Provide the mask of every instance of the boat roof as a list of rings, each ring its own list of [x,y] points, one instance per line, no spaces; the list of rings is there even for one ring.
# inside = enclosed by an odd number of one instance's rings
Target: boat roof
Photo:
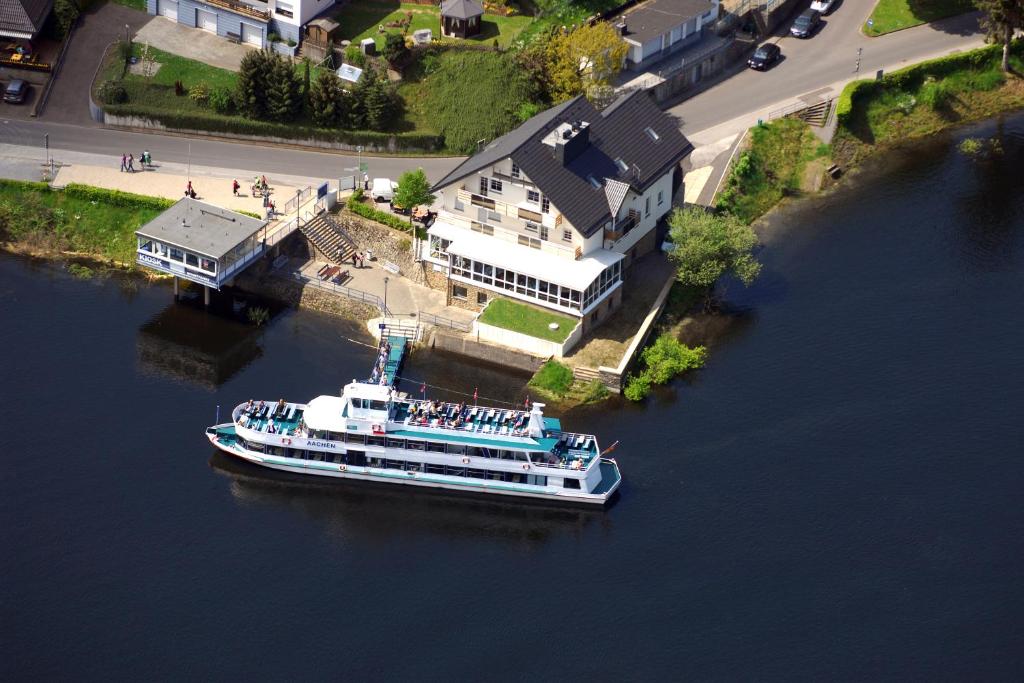
[[[345,423],[342,412],[347,399],[338,396],[322,395],[310,400],[304,411],[305,423],[316,429],[340,432],[345,431]]]
[[[372,384],[354,380],[345,387],[344,395],[380,401],[389,401],[393,399],[392,388],[386,385]]]
[[[464,434],[454,430],[442,428],[425,428],[420,430],[401,429],[387,432],[387,436],[470,444],[511,450],[548,451],[555,446],[558,440],[553,438],[543,438],[535,439],[527,437],[514,437],[504,438],[479,434]]]

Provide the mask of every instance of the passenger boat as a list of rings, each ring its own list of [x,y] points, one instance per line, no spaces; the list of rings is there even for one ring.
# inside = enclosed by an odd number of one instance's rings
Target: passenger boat
[[[559,419],[544,416],[542,403],[533,403],[529,412],[413,399],[388,386],[352,380],[338,396],[322,395],[305,404],[276,401],[250,401],[233,408],[232,422],[208,427],[205,434],[219,450],[264,467],[302,474],[599,505],[606,503],[619,487],[622,478],[616,461],[603,455],[594,436],[563,431]]]

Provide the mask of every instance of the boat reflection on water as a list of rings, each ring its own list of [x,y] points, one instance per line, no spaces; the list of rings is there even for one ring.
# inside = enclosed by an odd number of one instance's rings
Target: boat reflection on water
[[[140,370],[194,384],[209,390],[219,387],[262,355],[262,349],[258,342],[263,328],[246,321],[246,311],[255,306],[265,308],[272,318],[280,310],[281,306],[225,290],[215,295],[210,310],[204,310],[200,297],[193,295],[171,304],[140,327],[136,339],[137,360]]]
[[[209,462],[212,469],[230,480],[230,491],[237,500],[246,504],[272,505],[289,510],[298,510],[310,518],[325,523],[330,535],[345,539],[432,534],[450,537],[473,537],[528,543],[542,543],[559,534],[577,534],[589,527],[609,529],[611,521],[607,513],[614,503],[602,510],[565,506],[535,501],[513,501],[405,487],[339,480],[311,482],[309,477],[259,468],[215,450]]]

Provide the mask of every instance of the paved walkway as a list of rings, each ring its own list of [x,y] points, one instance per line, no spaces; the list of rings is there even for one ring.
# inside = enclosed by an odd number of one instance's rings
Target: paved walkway
[[[257,48],[249,45],[237,44],[204,30],[185,26],[164,17],[154,17],[136,33],[135,41],[140,44],[148,43],[151,47],[227,70],[237,72],[242,58],[250,51]]]

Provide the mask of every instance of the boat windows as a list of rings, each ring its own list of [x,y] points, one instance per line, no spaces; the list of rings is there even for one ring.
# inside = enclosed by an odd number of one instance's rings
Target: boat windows
[[[406,462],[406,471],[415,472],[423,472],[422,467],[423,467],[422,463],[416,462]]]
[[[467,476],[471,478],[486,479],[489,473],[485,470],[471,469],[467,469]]]
[[[466,477],[466,469],[457,467],[447,467],[446,472],[447,476]]]
[[[379,446],[383,447],[385,444],[385,438],[381,436],[366,436],[366,444],[373,446]]]
[[[332,441],[344,441],[344,433],[336,432],[328,432],[328,439]]]
[[[262,452],[264,451],[264,444],[262,443],[253,441],[249,443],[250,450]]]
[[[437,474],[444,475],[446,469],[444,465],[428,464],[426,466],[426,472],[432,474]]]
[[[427,450],[433,452],[444,453],[446,449],[445,448],[445,444],[440,442],[427,442]]]
[[[385,468],[388,469],[405,470],[405,461],[387,459],[385,462]]]
[[[459,444],[447,444],[447,453],[454,455],[466,455],[466,446]]]
[[[389,408],[387,402],[383,401],[371,400],[373,401],[368,401],[370,410],[385,411]]]
[[[375,468],[383,468],[383,459],[374,457],[366,458],[367,466]]]
[[[563,487],[566,489],[580,489],[580,480],[571,478],[564,479]]]
[[[466,446],[466,455],[472,457],[490,457],[489,450],[478,447],[470,446]]]
[[[345,454],[348,464],[359,466],[364,466],[368,464],[364,451],[350,450]]]
[[[345,434],[345,439],[346,443],[363,445],[366,443],[366,439],[365,435],[352,433]]]
[[[396,448],[405,449],[405,440],[400,438],[386,437],[386,446],[390,448]]]
[[[312,457],[310,459],[318,462],[323,461],[324,457],[324,453],[317,451],[312,451],[311,453]]]
[[[420,451],[425,451],[426,442],[420,441],[409,440],[407,443],[407,449],[411,450]]]

